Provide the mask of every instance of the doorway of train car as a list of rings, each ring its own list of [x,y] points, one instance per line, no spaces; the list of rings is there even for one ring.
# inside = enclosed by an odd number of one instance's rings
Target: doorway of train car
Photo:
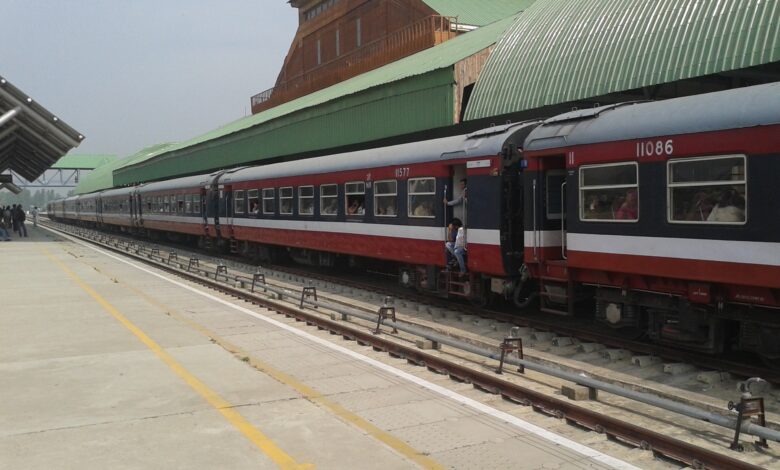
[[[541,261],[558,261],[566,259],[566,175],[565,158],[561,156],[543,156],[534,158],[534,167],[528,172],[533,175],[531,183],[532,196],[533,224],[532,228],[533,236],[534,259]]]
[[[531,244],[533,256],[528,262],[533,268],[539,283],[540,306],[542,311],[562,315],[569,315],[573,313],[574,289],[567,264],[567,242],[566,209],[567,175],[565,155],[543,155],[530,158],[528,174],[532,176],[531,183],[532,237]]]
[[[143,220],[144,208],[143,199],[138,189],[134,189],[131,196],[135,202],[135,213],[133,214],[132,223],[133,227],[138,228],[142,228],[143,224]]]
[[[446,265],[439,278],[439,287],[446,295],[472,299],[476,295],[481,295],[481,289],[475,288],[476,279],[473,279],[468,270],[468,232],[469,224],[467,167],[464,163],[450,166],[450,177],[446,180],[443,190],[443,224],[442,239],[445,243],[444,253]],[[458,250],[455,245],[459,227],[462,227],[466,250]],[[451,231],[449,227],[451,222],[455,222]],[[461,261],[464,267],[459,266]]]
[[[467,225],[467,172],[466,165],[453,165],[450,172],[451,176],[445,184],[444,192],[445,198],[444,206],[445,222],[445,227],[454,218],[458,218],[466,229]]]

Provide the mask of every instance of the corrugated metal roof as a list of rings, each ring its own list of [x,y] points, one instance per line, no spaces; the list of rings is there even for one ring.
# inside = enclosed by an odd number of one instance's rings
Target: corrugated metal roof
[[[253,144],[257,147],[253,160],[281,155],[265,155],[264,150],[270,144],[263,136],[264,129],[270,129],[282,122],[281,118],[288,117],[286,126],[312,119],[326,112],[333,113],[340,108],[365,106],[365,103],[341,103],[345,98],[383,85],[426,74],[452,66],[459,61],[493,45],[513,21],[513,16],[459,36],[444,43],[330,87],[254,115],[240,119],[215,130],[186,141],[159,150],[125,163],[117,172],[120,180],[126,182],[144,180],[129,174],[135,166],[152,164],[155,160],[174,157],[179,161],[180,168],[187,168],[191,171],[207,171],[212,168],[223,167],[244,163],[245,159],[231,160],[232,155],[226,152],[216,162],[212,159],[208,168],[190,168],[200,161],[199,153],[213,153],[213,147],[221,143],[220,139],[238,138],[238,134],[259,134]],[[392,114],[390,109],[384,116],[385,122],[390,117],[407,121],[411,118],[405,113]],[[387,125],[387,135],[372,137],[379,138],[395,135],[391,132],[397,126]],[[288,153],[300,152],[312,150],[302,147],[296,149],[293,145]],[[155,170],[150,167],[142,176],[147,179]],[[306,129],[299,129],[298,137],[307,136]],[[318,110],[318,106],[328,103],[329,110]],[[169,176],[164,172],[154,176],[158,177]],[[450,108],[447,113],[451,115],[455,112]],[[361,141],[340,143],[346,145]],[[291,116],[304,110],[308,112],[298,114]]]
[[[578,111],[564,114],[548,120],[532,132],[526,141],[524,150],[530,151],[562,146],[570,146],[604,142],[716,131],[721,130],[754,127],[764,125],[780,124],[780,82],[652,102],[644,102],[593,108],[586,115]]]
[[[107,163],[116,159],[116,155],[66,155],[59,159],[55,164],[50,167],[52,169],[88,169],[93,170]]]
[[[107,189],[114,186],[113,171],[123,166],[142,159],[146,158],[150,155],[163,150],[174,144],[168,143],[163,143],[144,148],[138,152],[129,156],[121,158],[114,158],[83,177],[77,186],[74,192],[77,194],[84,194]]]
[[[67,152],[76,147],[83,141],[84,136],[56,116],[5,78],[0,75],[0,172],[10,169],[29,181],[34,181]]]
[[[460,24],[479,26],[483,26],[508,17],[513,15],[527,8],[537,0],[423,0],[428,6],[441,15],[457,17]]]
[[[694,77],[759,65],[780,60],[780,0],[728,0],[712,1],[690,0],[544,0],[535,3],[519,16],[495,48],[475,88],[466,113],[466,119],[476,119],[526,110]]]

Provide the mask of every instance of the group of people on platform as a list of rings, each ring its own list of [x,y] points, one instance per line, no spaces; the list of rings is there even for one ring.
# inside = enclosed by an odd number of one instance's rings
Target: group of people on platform
[[[0,236],[5,241],[11,241],[11,234],[10,230],[22,237],[28,237],[28,235],[25,223],[27,215],[20,204],[15,204],[11,206],[0,207]],[[33,207],[31,214],[33,218],[33,224],[37,228],[38,216],[38,211],[37,207]]]

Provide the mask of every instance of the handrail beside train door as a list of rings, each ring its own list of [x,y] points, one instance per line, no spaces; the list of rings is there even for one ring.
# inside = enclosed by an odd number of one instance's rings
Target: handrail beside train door
[[[538,261],[538,244],[539,234],[537,220],[537,179],[535,176],[532,182],[532,206],[533,222],[532,226],[533,234],[532,240],[533,250],[533,256],[535,261]]]
[[[567,259],[566,252],[566,191],[566,180],[561,185],[561,255],[563,260]]]

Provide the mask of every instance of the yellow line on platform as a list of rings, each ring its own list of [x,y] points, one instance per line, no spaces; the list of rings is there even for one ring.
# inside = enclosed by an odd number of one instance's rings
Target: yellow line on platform
[[[418,465],[423,469],[442,470],[446,468],[430,457],[424,455],[403,441],[336,403],[330,400],[322,394],[287,374],[254,357],[251,353],[223,338],[197,322],[191,320],[171,307],[160,302],[149,296],[141,290],[125,285],[125,287],[151,304],[163,310],[173,318],[186,324],[211,339],[231,353],[239,357],[248,358],[250,365],[301,394],[304,398],[326,409],[346,422],[350,423]]]
[[[250,423],[246,419],[233,409],[233,405],[221,397],[182,366],[159,345],[129,320],[116,308],[86,283],[63,263],[52,255],[46,248],[41,248],[43,253],[110,314],[126,328],[130,331],[175,373],[200,395],[225,418],[278,466],[283,469],[296,469],[313,468],[312,464],[299,464],[279,447],[269,438]]]

